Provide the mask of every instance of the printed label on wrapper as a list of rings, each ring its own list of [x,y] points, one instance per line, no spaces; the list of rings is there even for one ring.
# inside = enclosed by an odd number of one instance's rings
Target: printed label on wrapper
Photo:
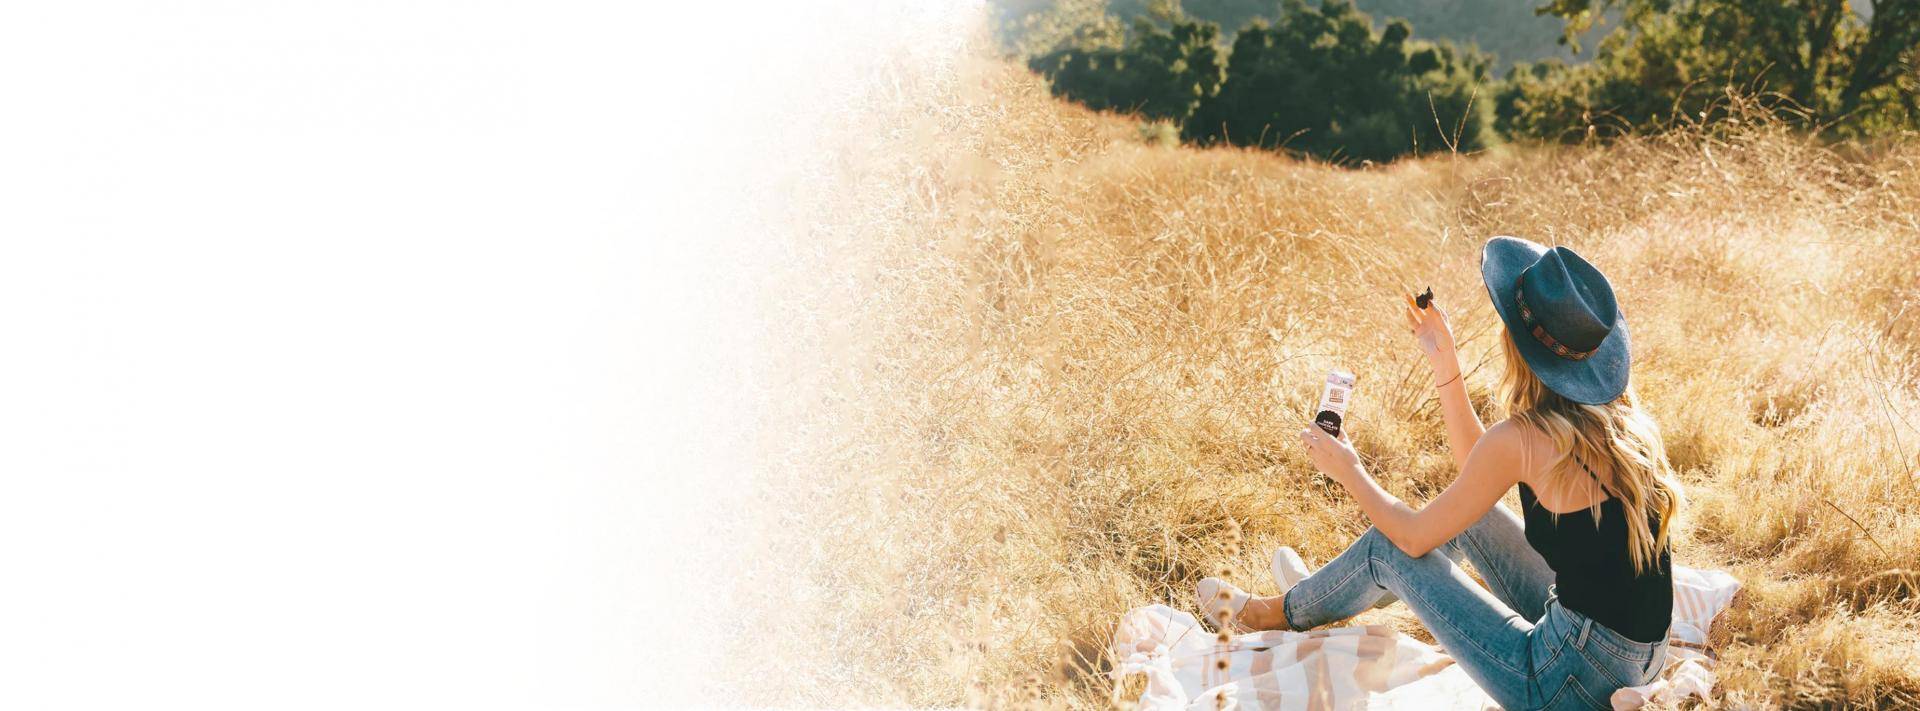
[[[1341,432],[1344,418],[1346,414],[1356,382],[1355,374],[1342,371],[1334,371],[1329,373],[1325,382],[1314,422],[1325,431],[1337,437]]]

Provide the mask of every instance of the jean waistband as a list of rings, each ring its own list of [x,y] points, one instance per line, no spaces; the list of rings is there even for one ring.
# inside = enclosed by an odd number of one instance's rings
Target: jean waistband
[[[1564,617],[1564,621],[1574,630],[1576,646],[1585,646],[1591,642],[1622,661],[1644,663],[1664,653],[1667,643],[1666,635],[1656,642],[1643,642],[1631,639],[1582,613],[1567,608],[1560,604],[1556,593],[1550,586],[1546,605],[1550,614],[1557,609]]]

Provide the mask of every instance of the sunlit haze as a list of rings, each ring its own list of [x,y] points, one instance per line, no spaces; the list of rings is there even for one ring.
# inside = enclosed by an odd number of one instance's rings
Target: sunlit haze
[[[834,90],[880,48],[931,35],[976,8],[854,3],[697,3],[215,2],[36,4],[7,11],[0,37],[0,338],[0,705],[9,708],[561,708],[719,700],[702,659],[712,653],[693,586],[709,584],[697,534],[713,495],[740,483],[756,384],[744,358],[756,344],[757,212],[778,206],[777,181],[824,121]]]

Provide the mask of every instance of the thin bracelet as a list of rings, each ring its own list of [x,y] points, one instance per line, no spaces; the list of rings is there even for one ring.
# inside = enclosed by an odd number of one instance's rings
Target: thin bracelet
[[[1448,385],[1461,377],[1461,373],[1457,370],[1455,375],[1446,381],[1434,386],[1435,390]]]

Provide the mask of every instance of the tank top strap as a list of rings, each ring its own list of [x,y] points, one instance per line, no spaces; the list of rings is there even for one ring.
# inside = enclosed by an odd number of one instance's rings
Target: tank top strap
[[[1597,476],[1580,457],[1576,450],[1569,453],[1576,462],[1590,477],[1601,490],[1610,497],[1618,498],[1605,484],[1601,482]]]

